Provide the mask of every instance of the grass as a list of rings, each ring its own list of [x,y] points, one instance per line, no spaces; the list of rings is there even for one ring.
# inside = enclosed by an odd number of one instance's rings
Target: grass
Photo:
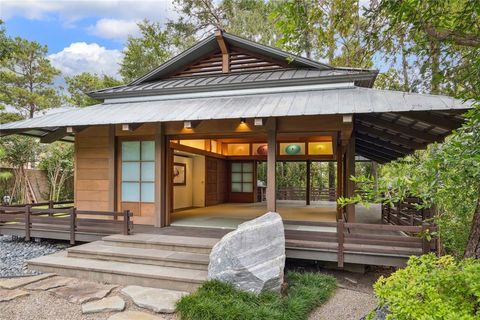
[[[286,277],[288,285],[287,294],[283,296],[272,292],[267,292],[257,295],[241,291],[229,284],[214,280],[207,281],[195,292],[182,298],[177,304],[177,315],[184,320],[222,320],[263,319],[296,320],[307,319],[309,313],[328,299],[336,288],[336,282],[333,277],[316,273],[307,273],[289,272]]]

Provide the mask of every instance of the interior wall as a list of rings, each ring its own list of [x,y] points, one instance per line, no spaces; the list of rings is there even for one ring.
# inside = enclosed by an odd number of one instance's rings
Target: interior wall
[[[193,175],[192,180],[193,184],[192,189],[193,187],[193,195],[192,202],[194,207],[205,207],[205,157],[200,155],[195,155],[193,158]]]

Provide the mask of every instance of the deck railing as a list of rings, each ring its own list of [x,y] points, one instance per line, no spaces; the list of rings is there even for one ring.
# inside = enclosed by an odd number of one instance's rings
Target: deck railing
[[[288,187],[290,188],[279,188],[277,191],[277,200],[306,200],[306,189],[304,188]],[[336,188],[324,188],[312,187],[310,191],[310,201],[335,201],[336,197]]]
[[[51,200],[49,201],[39,202],[27,204],[19,204],[3,205],[3,207],[24,207],[28,205],[29,205],[33,208],[37,207],[41,207],[48,206],[49,209],[60,208],[69,208],[73,207],[74,200],[69,200],[55,201]]]
[[[422,204],[420,198],[410,197],[392,207],[389,205],[383,205],[381,210],[382,214],[382,221],[387,224],[402,225],[417,226],[422,225],[426,221],[430,220],[433,216],[433,210],[426,208],[418,209],[418,205]]]
[[[82,211],[73,207],[69,208],[61,208],[51,209],[35,208],[30,205],[22,207],[9,206],[5,207],[0,207],[0,226],[11,226],[17,228],[23,227],[26,242],[30,240],[32,231],[44,230],[49,231],[69,233],[69,239],[71,244],[75,244],[77,233],[109,234],[122,233],[126,235],[131,234],[133,229],[132,212],[127,210],[122,212]]]

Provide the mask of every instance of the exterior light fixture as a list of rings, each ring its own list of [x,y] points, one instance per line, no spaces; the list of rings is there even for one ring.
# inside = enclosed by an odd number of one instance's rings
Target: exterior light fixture
[[[254,125],[257,126],[262,126],[263,124],[263,119],[261,118],[255,118],[254,121]]]
[[[245,124],[246,122],[246,118],[240,118],[240,122],[241,124]]]
[[[187,129],[192,129],[192,122],[190,121],[184,121],[184,128]]]

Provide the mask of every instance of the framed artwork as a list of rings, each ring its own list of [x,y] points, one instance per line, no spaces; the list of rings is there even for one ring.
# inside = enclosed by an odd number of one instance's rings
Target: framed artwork
[[[186,164],[184,163],[176,163],[175,161],[173,168],[173,185],[176,186],[185,186],[186,184]]]

